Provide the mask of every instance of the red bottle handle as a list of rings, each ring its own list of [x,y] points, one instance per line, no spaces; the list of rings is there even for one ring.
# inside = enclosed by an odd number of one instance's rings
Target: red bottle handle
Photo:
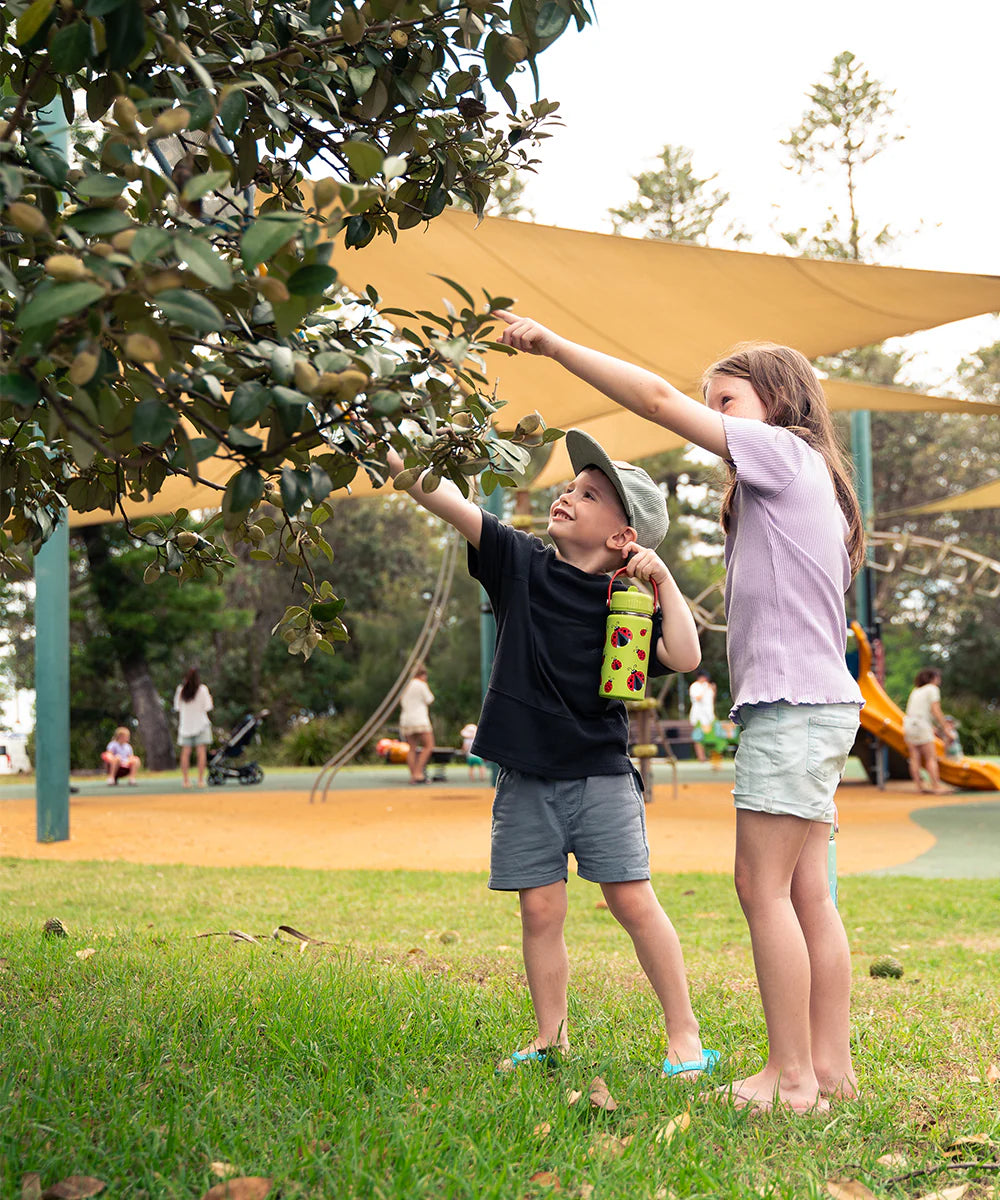
[[[616,578],[627,569],[623,567],[614,572],[609,583],[607,604],[610,609],[613,585]],[[655,581],[650,580],[653,589],[654,603],[654,611],[660,607],[658,595],[658,589]]]

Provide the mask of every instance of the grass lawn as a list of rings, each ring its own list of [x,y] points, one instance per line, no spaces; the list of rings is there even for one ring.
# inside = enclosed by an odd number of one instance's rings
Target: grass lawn
[[[820,1119],[746,1115],[698,1098],[698,1087],[659,1078],[664,1045],[657,1007],[622,931],[597,903],[598,890],[572,879],[567,937],[573,967],[571,1009],[574,1056],[556,1072],[530,1068],[497,1079],[494,1064],[533,1033],[521,969],[516,897],[488,893],[482,875],[162,867],[0,859],[0,1198],[19,1197],[24,1175],[38,1171],[41,1189],[74,1174],[106,1181],[102,1197],[200,1198],[227,1170],[272,1179],[270,1197],[619,1198],[863,1196],[860,1190],[828,1191],[827,1180],[860,1180],[878,1197],[918,1197],[966,1183],[965,1200],[997,1196],[1000,1131],[1000,882],[851,877],[841,882],[841,905],[855,955],[854,1034],[863,1096]],[[656,879],[658,893],[680,931],[705,1044],[723,1050],[720,1083],[756,1069],[765,1044],[745,926],[727,877],[687,874]],[[905,964],[902,980],[871,979],[867,965],[884,952]],[[619,1104],[613,1112],[588,1105],[589,1083],[599,1074]],[[284,923],[328,944],[305,946],[268,936]],[[41,930],[47,917],[60,917],[69,936],[47,938]],[[230,930],[263,936],[258,943],[195,934]]]

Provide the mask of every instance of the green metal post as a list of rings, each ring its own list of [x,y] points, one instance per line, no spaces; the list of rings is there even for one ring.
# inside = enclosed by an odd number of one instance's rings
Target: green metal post
[[[871,415],[869,411],[860,411],[851,413],[851,444],[859,502],[866,534],[871,534],[874,514],[873,470],[871,432]],[[872,637],[875,614],[872,610],[870,569],[866,561],[855,581],[855,595],[857,619],[868,636]],[[869,548],[868,557],[872,554]]]
[[[65,516],[35,558],[35,690],[36,838],[44,843],[69,839],[69,523]]]
[[[40,842],[69,840],[69,544],[68,514],[64,514],[56,529],[35,558],[35,692],[36,839]],[[64,155],[68,155],[68,130],[60,102],[55,99],[39,113],[39,126],[45,129],[52,145]]]
[[[496,638],[496,623],[488,596],[484,589],[480,588],[480,650],[481,696],[485,700],[493,663]],[[482,497],[481,508],[499,518],[503,515],[504,502],[502,488],[496,488],[490,495]],[[498,765],[490,762],[491,780],[495,785],[498,773]]]

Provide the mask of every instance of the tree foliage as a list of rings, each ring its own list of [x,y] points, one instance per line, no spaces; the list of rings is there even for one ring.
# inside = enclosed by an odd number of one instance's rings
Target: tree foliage
[[[543,434],[534,415],[503,434],[491,429],[500,401],[491,391],[483,356],[491,346],[490,309],[505,298],[476,299],[462,285],[446,281],[457,299],[440,313],[385,308],[371,286],[352,298],[341,290],[342,259],[353,249],[433,219],[457,198],[483,213],[493,188],[527,157],[558,105],[541,98],[520,111],[509,78],[523,64],[536,75],[536,57],[568,28],[590,20],[584,0],[301,0],[261,7],[243,0],[198,4],[181,0],[15,0],[6,8],[0,74],[9,84],[0,109],[2,333],[7,354],[0,407],[0,563],[16,571],[48,536],[64,508],[116,510],[124,497],[154,496],[172,474],[199,481],[201,462],[220,454],[233,465],[216,524],[196,534],[181,521],[150,521],[132,530],[157,555],[152,571],[187,579],[222,573],[241,549],[279,557],[310,575],[314,561],[330,555],[325,500],[362,471],[381,484],[387,446],[393,443],[411,468],[431,467],[426,487],[447,476],[468,494],[470,475],[485,471],[485,487],[511,481]],[[340,599],[311,577],[306,598],[281,625],[289,649],[307,655],[345,638]],[[45,107],[60,109],[73,141],[66,153]],[[278,514],[255,519],[265,500]]]
[[[688,148],[669,144],[664,146],[658,157],[661,165],[658,169],[641,173],[633,178],[637,188],[637,196],[620,208],[609,209],[615,233],[635,232],[654,239],[706,244],[709,230],[721,210],[729,200],[729,193],[708,190],[715,177],[698,178],[694,173],[692,152]]]
[[[797,252],[805,256],[844,258],[857,261],[868,258],[893,239],[888,225],[866,236],[857,208],[858,170],[904,136],[893,128],[892,91],[872,76],[862,62],[849,50],[836,55],[827,76],[811,88],[808,106],[800,123],[781,144],[790,150],[792,168],[800,174],[839,174],[846,208],[831,208],[821,229],[809,237],[805,228],[781,235]]]

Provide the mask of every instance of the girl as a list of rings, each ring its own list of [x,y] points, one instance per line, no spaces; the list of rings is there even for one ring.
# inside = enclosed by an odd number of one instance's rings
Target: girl
[[[779,1102],[799,1113],[828,1110],[828,1097],[857,1094],[849,1041],[850,956],[844,929],[827,887],[827,852],[836,790],[858,727],[861,693],[845,664],[846,628],[843,597],[864,556],[863,519],[839,451],[822,389],[807,359],[791,348],[770,344],[745,344],[707,370],[703,384],[706,405],[692,400],[651,372],[565,340],[531,319],[498,312],[506,327],[500,340],[518,350],[550,357],[627,409],[722,457],[730,476],[722,507],[727,573],[725,594],[734,721],[743,729],[735,764],[737,823],[735,885],[749,928],[770,1046],[764,1069],[723,1089],[738,1107],[768,1108]]]

